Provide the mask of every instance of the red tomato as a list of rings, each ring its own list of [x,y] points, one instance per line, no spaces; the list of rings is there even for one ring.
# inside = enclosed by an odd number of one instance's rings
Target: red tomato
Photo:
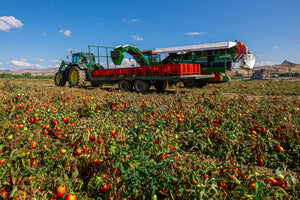
[[[69,194],[65,197],[65,200],[76,200],[76,195],[71,193]]]
[[[101,189],[101,190],[103,193],[107,193],[109,190],[109,186],[106,182]]]
[[[249,184],[250,190],[255,191],[255,189],[256,183],[254,182],[252,182]]]
[[[63,197],[65,195],[66,191],[66,186],[64,186],[60,185],[57,189],[56,193],[57,191],[57,197]]]

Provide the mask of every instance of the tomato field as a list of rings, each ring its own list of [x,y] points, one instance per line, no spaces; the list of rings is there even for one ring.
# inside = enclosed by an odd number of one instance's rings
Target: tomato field
[[[174,87],[163,93],[152,91],[142,94],[119,91],[114,86],[101,89],[89,87],[83,88],[55,87],[52,80],[32,80],[0,79],[0,193],[1,198],[16,199],[231,199],[300,199],[299,171],[300,161],[300,81],[235,81],[219,84],[210,84],[203,88],[187,89]]]

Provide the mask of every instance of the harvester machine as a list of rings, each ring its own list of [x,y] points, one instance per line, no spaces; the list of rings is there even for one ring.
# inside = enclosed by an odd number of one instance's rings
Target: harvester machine
[[[224,82],[232,80],[226,72],[231,71],[235,63],[240,63],[239,67],[248,70],[253,69],[255,62],[255,56],[251,54],[246,45],[241,42],[224,42],[214,43],[195,45],[175,47],[165,48],[157,48],[155,51],[153,50],[140,51],[137,47],[131,45],[117,46],[111,53],[111,57],[115,65],[120,65],[124,57],[124,52],[126,52],[133,56],[133,57],[140,66],[144,66],[168,64],[201,64],[201,74],[208,75],[213,75],[213,78],[197,80],[190,79],[185,81],[184,84],[187,87],[192,87],[197,86],[201,87],[211,82]],[[166,54],[165,58],[161,60],[161,54]]]
[[[194,82],[194,80],[189,80],[185,82],[185,87],[202,86],[210,82],[224,82],[232,80],[226,72],[231,71],[235,63],[240,63],[239,67],[247,70],[251,70],[254,66],[255,62],[255,57],[252,53],[251,55],[250,52],[245,44],[241,42],[224,42],[214,43],[195,45],[175,47],[165,48],[159,48],[154,51],[157,53],[167,53],[168,55],[161,62],[165,64],[179,64],[183,63],[188,64],[201,64],[201,74],[213,74],[214,78],[207,80],[199,80],[198,82]]]

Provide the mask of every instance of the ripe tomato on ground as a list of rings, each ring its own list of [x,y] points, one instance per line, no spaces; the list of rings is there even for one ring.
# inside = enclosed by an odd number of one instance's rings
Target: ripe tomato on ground
[[[107,193],[109,189],[109,186],[106,182],[101,189],[101,190],[103,193]]]
[[[65,200],[76,200],[76,195],[71,193],[69,194],[65,197]]]
[[[66,191],[66,186],[64,186],[60,185],[57,189],[56,193],[57,191],[57,194],[58,197],[63,197],[65,195]]]

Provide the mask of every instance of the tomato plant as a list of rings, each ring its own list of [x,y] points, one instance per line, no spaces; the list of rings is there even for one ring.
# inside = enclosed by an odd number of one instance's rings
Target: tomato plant
[[[111,89],[89,88],[88,89],[49,87],[51,83],[46,80],[32,81],[0,79],[0,169],[2,197],[17,198],[40,199],[62,198],[95,199],[99,197],[103,199],[202,199],[245,199],[250,196],[254,199],[266,199],[274,197],[285,199],[299,198],[299,177],[293,170],[299,166],[300,138],[299,134],[300,120],[300,81],[271,82],[253,81],[246,82],[240,81],[218,84],[210,84],[200,89],[191,89],[173,88],[164,93],[152,92],[139,94]],[[66,196],[66,188],[73,193]],[[263,92],[261,84],[265,84]]]

